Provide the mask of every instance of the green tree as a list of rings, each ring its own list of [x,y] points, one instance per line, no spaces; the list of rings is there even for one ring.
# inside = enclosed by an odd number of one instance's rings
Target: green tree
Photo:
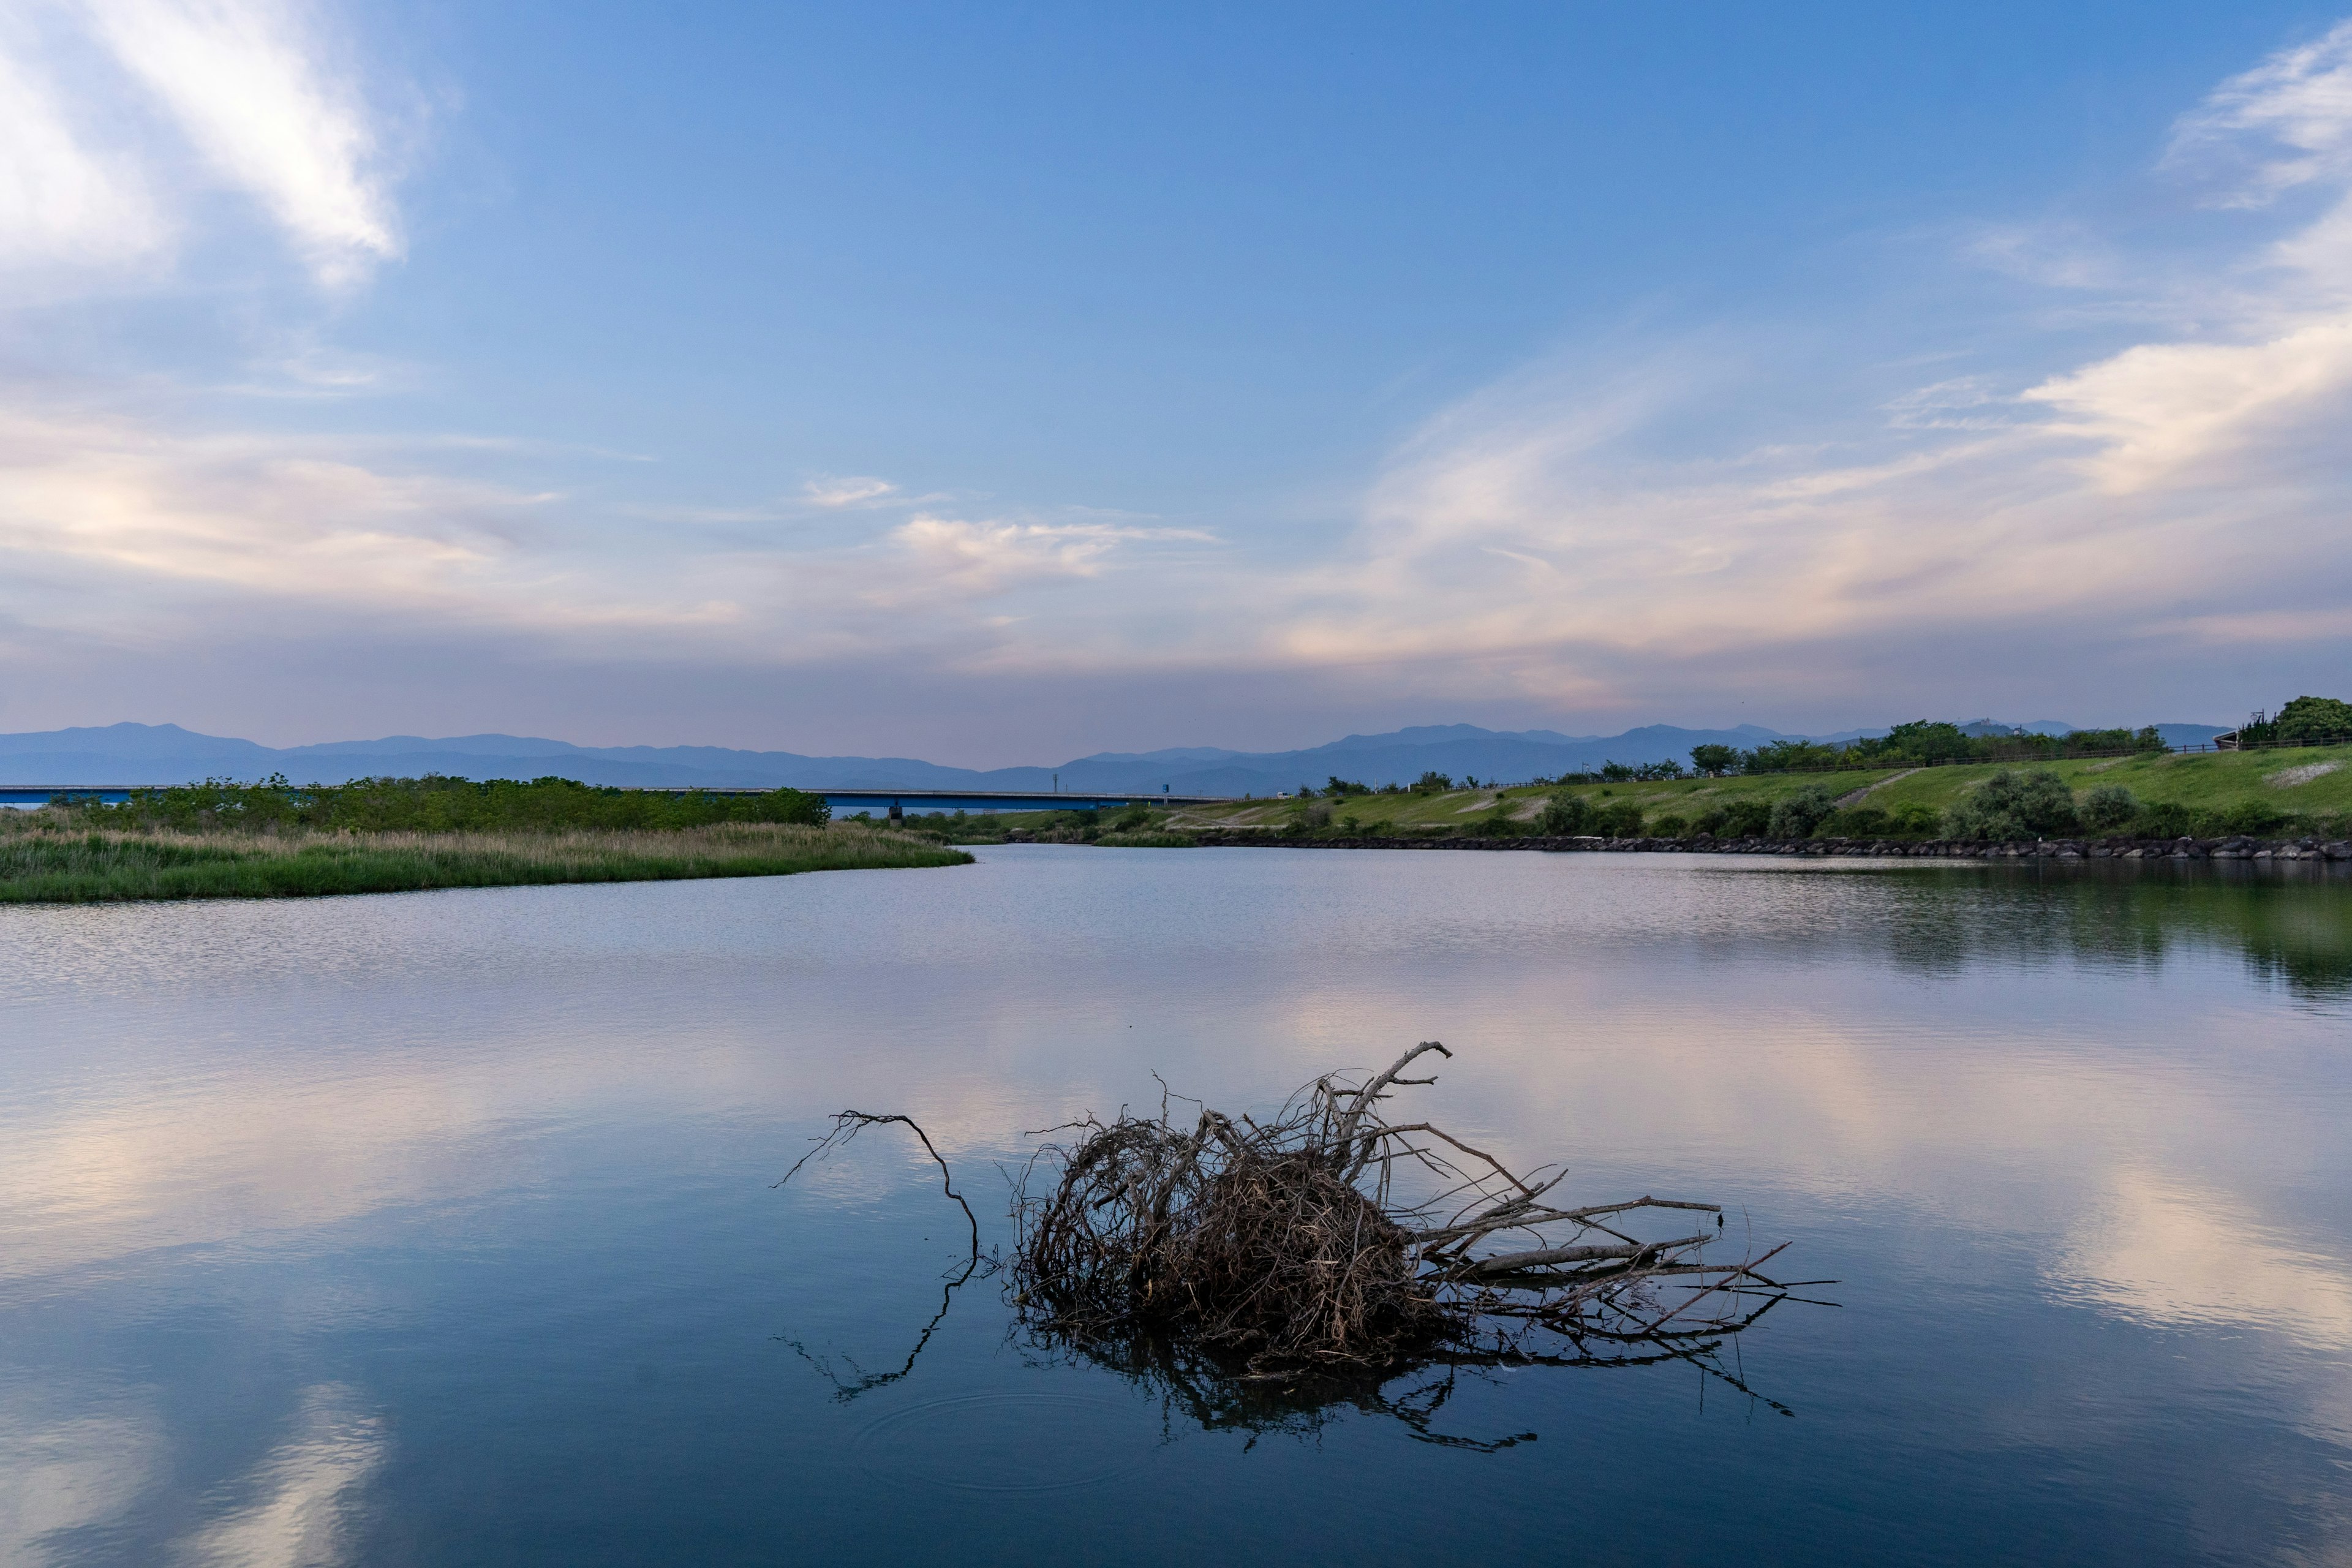
[[[2278,740],[2284,742],[2307,742],[2352,737],[2352,705],[2338,700],[2301,695],[2282,707],[2273,723]]]
[[[1549,796],[1538,819],[1538,829],[1544,835],[1553,837],[1572,837],[1591,833],[1592,805],[1581,795],[1564,791]]]
[[[1953,806],[1948,816],[1948,826],[1952,837],[1975,840],[2003,841],[2064,835],[2076,831],[2080,824],[2071,790],[2057,773],[2042,769],[2021,773],[2004,768]]]
[[[2086,826],[2098,831],[2111,831],[2130,823],[2138,814],[2139,804],[2129,789],[2122,785],[2110,784],[2095,787],[2085,795],[2080,808],[2081,818]]]
[[[1633,837],[1640,835],[1643,824],[1643,814],[1638,803],[1622,799],[1595,812],[1591,831],[1611,837]]]
[[[1725,744],[1706,743],[1691,748],[1690,755],[1696,771],[1709,777],[1719,777],[1738,765],[1739,752],[1734,748]]]
[[[1792,840],[1811,838],[1836,810],[1835,796],[1825,785],[1810,785],[1785,795],[1772,805],[1767,831],[1775,838]]]

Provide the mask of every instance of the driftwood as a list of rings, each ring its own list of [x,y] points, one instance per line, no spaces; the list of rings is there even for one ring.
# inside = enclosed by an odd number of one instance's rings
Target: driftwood
[[[1435,1081],[1406,1071],[1443,1044],[1426,1041],[1370,1079],[1322,1076],[1263,1121],[1206,1109],[1180,1125],[1164,1097],[1158,1117],[1087,1118],[1055,1130],[1014,1183],[1015,1245],[1009,1258],[982,1257],[978,1223],[923,1129],[908,1117],[846,1110],[783,1180],[868,1127],[902,1122],[920,1140],[971,1226],[971,1260],[951,1279],[915,1353],[931,1338],[953,1292],[980,1268],[1003,1271],[1016,1325],[1034,1349],[1103,1365],[1158,1393],[1166,1409],[1211,1428],[1310,1429],[1343,1405],[1395,1416],[1425,1441],[1475,1447],[1510,1447],[1533,1434],[1475,1441],[1436,1435],[1428,1424],[1460,1376],[1507,1366],[1633,1365],[1680,1360],[1787,1415],[1720,1363],[1717,1352],[1801,1287],[1833,1281],[1778,1279],[1765,1269],[1783,1247],[1728,1258],[1718,1205],[1651,1196],[1569,1207],[1548,1200],[1565,1173],[1518,1172],[1428,1121],[1390,1122],[1381,1110],[1398,1090]],[[845,1398],[907,1375],[915,1354],[901,1368],[835,1382]],[[1681,1235],[1644,1238],[1670,1220]]]
[[[1381,1108],[1399,1089],[1435,1081],[1405,1074],[1424,1055],[1452,1053],[1429,1040],[1361,1083],[1326,1074],[1264,1121],[1203,1108],[1188,1127],[1170,1116],[1087,1119],[1054,1131],[1076,1135],[1043,1148],[1025,1173],[1014,1201],[1020,1238],[1009,1268],[1016,1305],[1029,1326],[1097,1343],[1134,1333],[1192,1339],[1245,1378],[1294,1379],[1304,1370],[1389,1369],[1435,1355],[1491,1364],[1676,1353],[1748,1326],[1804,1282],[1779,1280],[1763,1270],[1779,1250],[1724,1259],[1717,1205],[1653,1197],[1565,1208],[1546,1200],[1562,1174],[1525,1174],[1428,1121],[1390,1122]],[[1697,1233],[1644,1239],[1643,1224],[1696,1215],[1715,1220]]]

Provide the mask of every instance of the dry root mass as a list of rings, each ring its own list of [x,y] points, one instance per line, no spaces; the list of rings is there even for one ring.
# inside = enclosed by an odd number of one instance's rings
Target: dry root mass
[[[1780,1249],[1726,1261],[1717,1205],[1652,1198],[1566,1208],[1549,1199],[1561,1173],[1519,1173],[1428,1121],[1391,1121],[1383,1110],[1398,1089],[1435,1081],[1403,1075],[1424,1054],[1453,1054],[1431,1040],[1368,1080],[1325,1075],[1265,1121],[1203,1109],[1185,1126],[1169,1114],[1071,1123],[1033,1160],[1016,1191],[1017,1247],[1008,1265],[1014,1302],[1028,1326],[1104,1353],[1128,1342],[1189,1343],[1245,1378],[1393,1368],[1437,1355],[1491,1363],[1601,1360],[1676,1352],[1748,1326],[1804,1281],[1776,1281],[1762,1268]],[[1661,1226],[1687,1233],[1644,1237]]]

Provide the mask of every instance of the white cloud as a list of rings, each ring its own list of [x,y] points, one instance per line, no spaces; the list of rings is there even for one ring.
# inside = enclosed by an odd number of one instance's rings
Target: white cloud
[[[2177,127],[2170,157],[2179,163],[2214,156],[2252,165],[2252,177],[2222,198],[2229,205],[2259,205],[2286,190],[2318,180],[2341,180],[2352,174],[2352,21],[2346,21],[2314,43],[2282,50],[2254,68],[2227,80]],[[2266,156],[2249,143],[2249,138],[2276,151]]]
[[[160,262],[202,215],[206,193],[224,188],[248,195],[324,287],[349,286],[402,250],[381,125],[352,70],[337,68],[322,20],[300,0],[68,0],[0,15],[0,265],[19,279],[35,272],[83,288],[116,286],[126,264]]]
[[[1124,542],[1157,536],[1154,531],[1096,523],[1070,524],[968,521],[919,514],[892,531],[892,542],[916,563],[926,586],[976,595],[995,594],[1018,584],[1044,579],[1092,577],[1103,569],[1108,556]]]
[[[829,508],[844,508],[882,500],[896,493],[898,487],[888,481],[869,477],[829,477],[810,479],[803,487],[804,497],[811,504]]]
[[[354,85],[326,69],[318,40],[290,0],[89,0],[97,32],[128,70],[144,82],[220,177],[260,200],[306,254],[322,282],[347,283],[400,250],[390,205],[376,173],[377,140]]]
[[[2145,489],[2204,460],[2224,455],[2272,430],[2336,415],[2334,405],[2352,386],[2352,314],[2310,320],[2268,341],[2251,343],[2147,343],[2029,389],[2025,398],[2052,405],[2062,416],[2052,431],[2085,437],[2097,447],[2092,466],[2104,489],[2119,492]]]
[[[163,245],[167,231],[137,170],[126,159],[86,145],[35,64],[25,58],[24,39],[0,32],[0,267],[106,268],[146,256]]]

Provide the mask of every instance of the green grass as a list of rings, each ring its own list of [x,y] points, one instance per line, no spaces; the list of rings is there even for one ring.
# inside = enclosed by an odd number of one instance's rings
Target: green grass
[[[2048,767],[2081,794],[2104,784],[2122,784],[2144,804],[2179,804],[2193,812],[2221,814],[2242,805],[2262,805],[2315,826],[2352,818],[2352,745],[2231,753],[2154,754],[2119,759],[2081,759],[2042,763],[1975,763],[1910,770],[1885,766],[1834,772],[1671,781],[1456,790],[1438,795],[1376,795],[1305,803],[1329,808],[1335,827],[1352,815],[1366,836],[1390,836],[1475,825],[1504,809],[1521,821],[1533,816],[1545,798],[1564,790],[1601,804],[1631,799],[1651,819],[1669,814],[1690,817],[1712,805],[1750,799],[1769,802],[1801,790],[1822,787],[1840,796],[1867,789],[1866,804],[1889,810],[1917,804],[1939,815],[1998,771]],[[1296,820],[1301,802],[1272,801],[1179,810],[1163,826],[1174,831],[1283,827]],[[2297,770],[2333,769],[2298,781]]]
[[[366,833],[268,837],[241,834],[128,833],[66,830],[40,822],[12,825],[0,837],[0,902],[69,903],[217,898],[284,898],[463,888],[785,875],[810,870],[935,867],[969,863],[971,856],[925,839],[861,828],[735,825],[674,830],[538,833]]]

